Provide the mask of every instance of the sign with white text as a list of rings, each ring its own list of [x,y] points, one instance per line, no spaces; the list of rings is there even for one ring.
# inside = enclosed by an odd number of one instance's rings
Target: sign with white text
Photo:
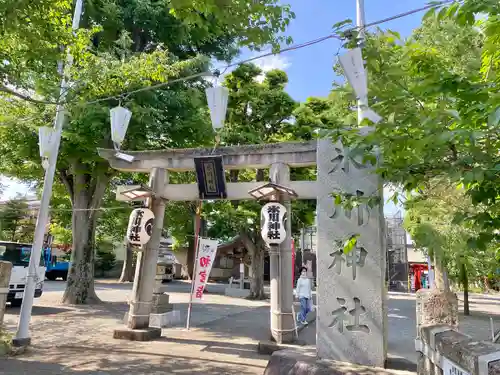
[[[218,241],[204,238],[199,238],[198,247],[198,253],[195,270],[194,281],[194,286],[192,289],[192,300],[198,302],[202,300],[204,290],[206,285],[216,256],[218,245]]]
[[[471,375],[471,373],[465,370],[453,362],[449,360],[445,357],[443,357],[443,375]]]

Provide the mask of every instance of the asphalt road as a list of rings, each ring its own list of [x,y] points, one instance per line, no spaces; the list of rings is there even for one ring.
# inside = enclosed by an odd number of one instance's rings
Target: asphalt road
[[[391,355],[407,359],[416,363],[416,355],[414,347],[415,327],[416,323],[415,314],[415,301],[413,295],[408,295],[390,294],[388,304],[389,337],[388,342]],[[96,288],[98,294],[107,300],[114,301],[122,301],[126,300],[132,288],[132,283],[122,284],[109,281],[97,281]],[[65,287],[65,282],[61,281],[45,281],[44,290],[46,297],[51,296],[53,299],[57,293],[62,295]],[[174,281],[167,284],[169,291],[173,293],[189,293],[190,284],[182,281]],[[211,284],[207,287],[208,293],[219,294],[224,294],[225,284]],[[315,335],[313,327],[309,328],[311,340],[315,341]]]
[[[414,346],[414,340],[416,327],[415,308],[415,299],[413,294],[389,293],[388,308],[388,349],[391,356],[403,358],[415,363],[417,358]],[[489,319],[486,315],[492,315],[500,325],[500,296],[484,295],[471,295],[471,307],[473,311],[473,317],[461,318],[461,327],[466,333],[483,340],[488,339],[489,331]],[[98,294],[103,300],[122,302],[128,299],[132,287],[132,283],[122,284],[111,281],[100,280],[95,283]],[[44,287],[44,294],[39,301],[45,303],[51,300],[60,300],[65,287],[65,281],[46,281]],[[167,284],[169,292],[186,299],[190,289],[190,284],[183,281],[174,281]],[[209,284],[207,288],[208,294],[219,295],[224,295],[225,284]],[[307,327],[309,340],[314,346],[315,340],[315,327]],[[220,314],[225,307],[220,305],[210,307],[211,314]],[[8,309],[7,315],[11,314],[15,315],[17,311]],[[483,314],[482,318],[474,315],[475,312]],[[241,302],[237,298],[234,302],[235,306]],[[204,307],[209,308],[209,304]]]

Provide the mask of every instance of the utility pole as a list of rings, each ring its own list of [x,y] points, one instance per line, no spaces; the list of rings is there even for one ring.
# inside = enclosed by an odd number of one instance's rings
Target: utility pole
[[[365,23],[365,19],[364,0],[356,0],[356,22],[359,32],[358,36],[359,40],[359,47],[362,49],[365,38],[365,32],[364,27]],[[358,99],[358,124],[360,125],[363,119],[362,111],[363,113],[362,107],[368,107],[368,101],[367,97]]]
[[[43,190],[36,225],[33,244],[31,252],[25,289],[16,336],[13,341],[14,346],[22,346],[29,345],[31,340],[29,333],[29,326],[31,318],[35,288],[37,280],[37,268],[40,261],[46,226],[49,214],[49,206],[52,193],[53,183],[62,130],[65,118],[64,102],[68,93],[69,83],[64,75],[65,69],[71,68],[73,61],[73,57],[68,53],[65,68],[63,65],[62,74],[62,78],[60,89],[59,103],[56,107],[56,116],[54,122],[54,144],[49,157],[49,162],[45,173]],[[83,9],[83,0],[77,0],[75,6],[72,25],[73,32],[78,29]]]

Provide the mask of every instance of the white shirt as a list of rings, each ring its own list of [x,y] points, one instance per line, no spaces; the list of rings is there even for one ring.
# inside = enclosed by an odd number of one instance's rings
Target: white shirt
[[[310,299],[312,296],[312,286],[311,279],[305,276],[300,275],[302,276],[297,280],[296,291],[296,295],[300,298],[306,298]]]

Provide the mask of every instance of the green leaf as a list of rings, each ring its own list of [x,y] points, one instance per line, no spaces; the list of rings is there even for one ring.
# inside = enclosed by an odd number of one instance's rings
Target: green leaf
[[[352,234],[344,243],[344,245],[343,250],[344,254],[349,254],[356,246],[358,239],[360,236],[360,234]]]
[[[336,23],[332,26],[332,29],[335,31],[337,31],[343,27],[347,25],[353,24],[351,19],[347,19]]]
[[[334,197],[334,201],[335,205],[340,205],[342,202],[342,198],[340,194],[336,194],[332,197]]]
[[[428,10],[423,17],[423,20],[425,20],[434,16],[435,16],[436,10],[436,8],[432,8]]]
[[[453,109],[446,109],[448,110],[444,111],[453,117],[458,120],[461,120],[461,118],[458,111]]]
[[[499,107],[495,109],[495,111],[490,114],[488,118],[488,125],[491,126],[496,126],[499,124],[500,120],[500,107]]]

